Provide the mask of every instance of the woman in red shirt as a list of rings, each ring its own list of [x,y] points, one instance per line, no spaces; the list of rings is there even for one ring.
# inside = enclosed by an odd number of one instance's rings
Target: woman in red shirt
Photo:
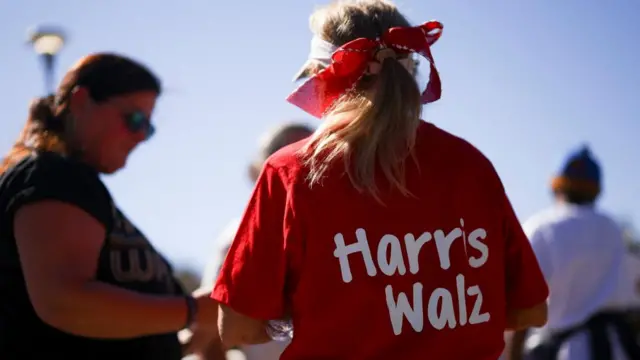
[[[341,1],[316,11],[310,19],[314,34],[310,59],[301,74],[312,76],[287,99],[324,122],[310,138],[281,149],[267,160],[225,261],[212,295],[221,305],[220,327],[222,340],[229,346],[267,341],[268,320],[291,319],[296,333],[281,359],[425,359],[495,360],[502,354],[504,329],[543,325],[546,320],[547,285],[491,162],[469,143],[420,119],[422,105],[440,98],[440,81],[429,48],[439,37],[443,26],[435,20],[413,28],[390,2],[379,0]],[[415,65],[412,54],[422,55],[431,65],[430,82],[422,94],[413,76]]]

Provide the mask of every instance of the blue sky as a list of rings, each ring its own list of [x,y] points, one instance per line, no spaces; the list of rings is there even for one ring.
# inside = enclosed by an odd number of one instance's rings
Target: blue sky
[[[42,23],[62,25],[70,32],[70,41],[59,57],[58,76],[81,56],[94,51],[118,51],[144,61],[163,77],[166,91],[156,110],[157,136],[134,153],[126,170],[105,179],[119,205],[162,251],[177,263],[200,269],[213,249],[215,237],[228,221],[241,214],[251,189],[245,168],[255,152],[259,134],[285,120],[316,121],[283,100],[294,87],[290,80],[307,55],[310,35],[307,25],[309,14],[319,2],[304,0],[280,0],[278,8],[268,1],[213,1],[191,0],[179,2],[140,0],[82,1],[0,0],[0,102],[4,110],[0,128],[0,151],[8,150],[26,119],[28,101],[44,91],[39,61],[24,42],[28,27]],[[567,153],[587,141],[603,165],[606,186],[601,205],[614,214],[620,214],[640,223],[640,171],[638,167],[640,123],[640,2],[633,0],[600,1],[592,0],[537,1],[459,0],[435,1],[405,0],[396,3],[415,24],[435,18],[444,23],[443,37],[432,49],[443,80],[443,100],[426,108],[424,118],[474,143],[494,162],[521,219],[550,204],[548,180],[561,165]]]

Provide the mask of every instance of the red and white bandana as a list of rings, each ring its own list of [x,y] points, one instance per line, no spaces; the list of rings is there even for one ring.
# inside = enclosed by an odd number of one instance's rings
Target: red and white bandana
[[[375,55],[380,49],[391,48],[399,55],[414,53],[419,54],[428,60],[430,67],[429,81],[422,95],[422,104],[433,102],[441,98],[441,81],[431,53],[430,48],[441,36],[443,25],[436,21],[431,21],[419,26],[413,27],[397,27],[389,29],[378,39],[359,38],[349,42],[336,49],[331,56],[331,63],[315,75],[308,79],[292,93],[288,96],[287,101],[318,118],[322,118],[325,113],[339,97],[354,87],[357,82],[365,73],[370,62],[375,59]]]

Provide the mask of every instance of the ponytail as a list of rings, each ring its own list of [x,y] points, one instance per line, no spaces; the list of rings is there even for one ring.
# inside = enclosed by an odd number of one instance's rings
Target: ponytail
[[[8,169],[20,161],[34,151],[51,151],[65,153],[67,148],[61,138],[63,130],[62,121],[55,113],[54,95],[36,99],[31,104],[29,110],[29,117],[18,138],[0,164],[0,174],[4,173]]]
[[[375,180],[376,170],[379,169],[391,186],[405,196],[411,195],[406,185],[405,176],[405,163],[408,157],[413,155],[417,128],[419,124],[422,107],[421,96],[417,82],[404,65],[394,57],[382,59],[380,72],[375,75],[365,75],[354,90],[338,99],[326,116],[322,125],[303,149],[306,164],[310,169],[308,179],[310,186],[319,184],[333,161],[338,158],[343,158],[346,173],[354,187],[361,192],[367,192],[380,201],[378,187]],[[348,115],[347,119],[340,115]]]

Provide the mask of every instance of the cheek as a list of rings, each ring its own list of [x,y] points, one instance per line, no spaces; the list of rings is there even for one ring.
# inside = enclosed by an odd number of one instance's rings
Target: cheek
[[[142,135],[132,133],[127,127],[124,121],[118,121],[110,124],[105,130],[105,134],[108,138],[113,139],[113,143],[116,143],[118,147],[125,148],[133,148],[140,142],[144,139]]]
[[[126,158],[131,150],[137,145],[137,141],[135,140],[130,132],[122,122],[114,122],[103,128],[100,144],[100,151],[102,159],[110,159],[110,161],[121,161],[122,158]]]
[[[104,137],[98,149],[99,155],[99,162],[103,169],[107,170],[110,172],[119,169],[126,164],[128,158],[133,148],[130,141],[126,137],[120,136]]]

